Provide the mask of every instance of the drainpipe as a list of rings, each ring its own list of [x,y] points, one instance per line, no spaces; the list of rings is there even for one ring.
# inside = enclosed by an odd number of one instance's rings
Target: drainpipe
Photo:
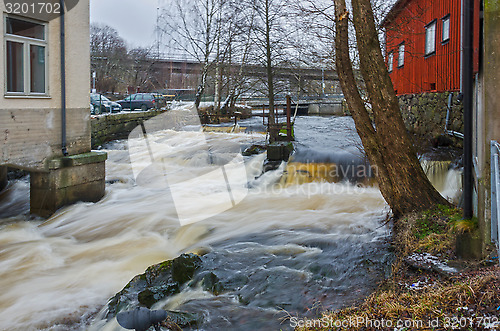
[[[473,215],[473,174],[472,151],[473,129],[473,27],[473,0],[462,0],[462,22],[463,26],[462,45],[463,49],[462,64],[462,76],[463,82],[462,86],[464,113],[464,190],[463,194],[464,200],[464,219],[470,219]]]
[[[61,85],[61,124],[62,152],[63,156],[68,156],[67,145],[66,122],[66,86],[65,55],[65,11],[64,0],[59,0],[60,4],[61,11],[60,22],[60,61],[61,71],[60,75]]]
[[[447,112],[445,126],[445,134],[456,137],[457,138],[464,139],[464,134],[462,133],[451,130],[447,130],[449,125],[451,112],[453,104],[453,98],[454,94],[452,91],[449,95],[448,99]]]

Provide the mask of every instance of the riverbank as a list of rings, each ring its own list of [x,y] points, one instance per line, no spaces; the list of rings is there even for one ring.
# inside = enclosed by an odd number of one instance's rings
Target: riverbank
[[[291,317],[292,325],[296,326],[296,330],[325,330],[338,329],[361,330],[412,330],[416,329],[431,330],[457,329],[480,330],[496,330],[500,328],[500,269],[496,252],[492,248],[490,256],[482,261],[468,261],[457,258],[455,244],[457,239],[473,231],[476,225],[473,221],[463,221],[459,210],[440,207],[435,210],[409,215],[403,219],[397,220],[393,227],[393,245],[396,257],[392,267],[392,276],[384,281],[374,293],[358,304],[344,309],[324,313],[318,320],[301,320],[297,317]]]
[[[188,108],[193,105],[189,103],[171,105],[169,108],[153,109],[146,111],[125,111],[118,113],[114,113],[91,116],[91,141],[93,149],[98,149],[105,143],[122,139],[127,139],[132,130],[151,119],[172,109],[179,107],[184,108]],[[225,115],[215,114],[213,105],[209,103],[203,103],[199,109],[200,120],[202,124],[216,124],[234,122],[234,115],[229,114]],[[238,120],[249,118],[251,117],[251,108],[243,105],[236,105],[235,110],[238,115]]]

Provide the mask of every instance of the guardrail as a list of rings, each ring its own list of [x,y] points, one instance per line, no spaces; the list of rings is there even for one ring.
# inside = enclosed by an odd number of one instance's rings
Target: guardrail
[[[499,240],[500,234],[500,144],[495,141],[491,141],[491,240],[497,244],[497,248],[500,255],[500,244]]]

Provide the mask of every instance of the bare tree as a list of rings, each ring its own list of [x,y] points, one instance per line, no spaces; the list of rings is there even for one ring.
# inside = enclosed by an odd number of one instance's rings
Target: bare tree
[[[256,57],[263,59],[262,63],[266,69],[266,80],[269,104],[269,123],[275,123],[275,117],[274,113],[275,107],[275,91],[274,68],[279,66],[283,48],[282,42],[286,34],[284,29],[285,15],[289,12],[288,3],[283,0],[255,0],[253,3],[257,16],[254,32],[257,51],[260,56]]]
[[[175,0],[173,4],[163,10],[160,19],[160,23],[165,33],[173,42],[177,50],[202,64],[200,75],[201,76],[196,93],[195,105],[198,109],[207,84],[209,70],[215,59],[215,50],[218,33],[218,24],[217,20],[220,7],[219,0]]]
[[[236,101],[245,90],[245,86],[250,84],[248,79],[245,75],[245,67],[249,66],[250,54],[252,49],[256,15],[253,4],[254,0],[240,1],[230,0],[225,2],[224,14],[222,16],[223,23],[221,26],[221,42],[220,53],[218,57],[224,72],[216,78],[221,80],[221,91],[219,97],[225,91],[226,97],[220,108],[223,113],[231,113],[234,108]],[[222,78],[226,78],[223,83]]]
[[[127,55],[128,59],[126,82],[131,86],[142,91],[148,91],[162,89],[164,85],[159,78],[159,74],[155,69],[155,63],[157,55],[153,49],[153,47],[149,48],[145,48],[139,47],[140,48],[135,48],[129,51]]]
[[[113,91],[117,90],[119,84],[123,82],[126,65],[127,55],[127,50],[125,42],[119,35],[117,31],[111,27],[106,25],[93,23],[91,26],[91,57],[92,71],[96,73],[96,89],[100,91]]]

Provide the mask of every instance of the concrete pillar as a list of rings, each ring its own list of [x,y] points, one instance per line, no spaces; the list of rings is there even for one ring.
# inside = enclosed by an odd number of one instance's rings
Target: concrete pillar
[[[0,166],[0,191],[2,191],[7,185],[8,180],[7,179],[7,166]]]
[[[479,198],[480,203],[479,226],[483,242],[490,243],[491,235],[491,225],[489,212],[491,211],[490,186],[490,166],[489,162],[490,154],[490,141],[495,140],[500,141],[500,93],[498,93],[500,86],[499,74],[500,70],[500,31],[500,2],[497,0],[484,0],[484,48],[483,73],[484,78],[483,82],[484,94],[484,153],[484,162],[483,177],[480,182],[479,186],[482,194]],[[485,212],[481,211],[485,208]]]
[[[303,94],[304,91],[305,93],[305,82],[304,78],[300,77],[299,82],[299,99]]]
[[[53,159],[48,162],[48,172],[32,172],[30,178],[30,203],[31,213],[44,217],[48,217],[60,208],[64,206],[72,204],[79,201],[93,202],[97,202],[104,196],[105,188],[105,161],[107,158],[107,154],[102,152],[92,152],[83,154]]]

